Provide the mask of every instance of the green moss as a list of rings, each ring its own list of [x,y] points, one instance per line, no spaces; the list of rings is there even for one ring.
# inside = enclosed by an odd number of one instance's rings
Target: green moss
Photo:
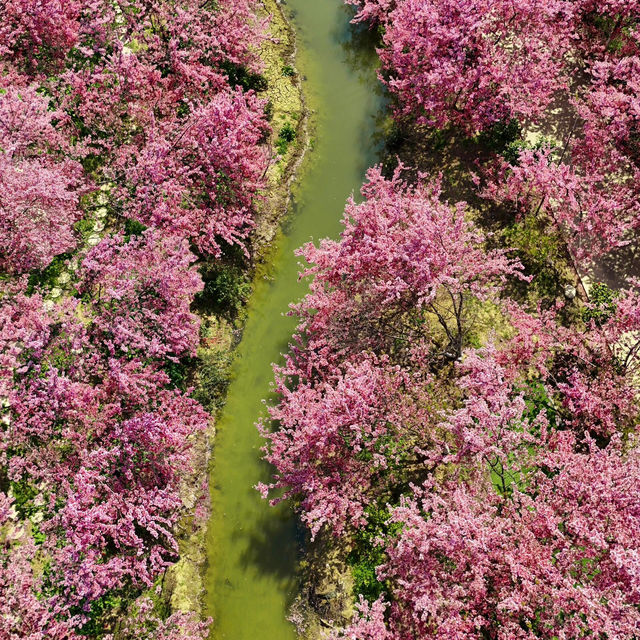
[[[294,127],[288,122],[286,122],[281,129],[278,135],[278,138],[276,142],[276,148],[278,152],[282,156],[286,154],[289,144],[295,140],[296,136],[296,131]]]
[[[386,507],[381,507],[377,505],[369,505],[366,510],[367,524],[364,528],[357,531],[353,540],[353,547],[346,560],[351,565],[354,584],[354,597],[362,595],[371,602],[377,599],[383,592],[388,591],[388,585],[378,580],[376,573],[377,568],[386,561],[386,555],[383,548],[377,543],[377,539],[397,536],[401,530],[401,524],[390,522],[390,514]]]

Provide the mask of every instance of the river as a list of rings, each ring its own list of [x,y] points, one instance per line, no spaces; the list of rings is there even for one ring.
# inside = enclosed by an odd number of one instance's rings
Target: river
[[[314,144],[300,183],[296,185],[290,214],[270,256],[268,268],[258,274],[248,308],[248,318],[236,357],[226,405],[217,424],[211,485],[212,515],[209,523],[206,610],[214,619],[211,637],[215,640],[287,640],[295,638],[294,628],[285,618],[296,588],[295,567],[301,536],[289,504],[271,509],[255,490],[254,484],[269,477],[270,471],[261,458],[262,442],[254,425],[265,412],[264,400],[268,398],[273,377],[271,363],[280,362],[295,326],[295,320],[285,316],[289,303],[304,295],[306,285],[297,281],[299,266],[293,251],[307,241],[338,235],[345,202],[350,193],[358,191],[367,167],[376,161],[377,124],[385,104],[375,73],[375,53],[367,34],[349,25],[350,11],[338,0],[289,0],[286,6],[297,33],[299,50],[298,71],[304,75],[304,90],[311,108],[315,111]]]

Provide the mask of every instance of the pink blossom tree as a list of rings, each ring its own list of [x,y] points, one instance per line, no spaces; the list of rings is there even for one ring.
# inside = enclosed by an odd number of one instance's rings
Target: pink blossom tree
[[[81,216],[79,197],[83,192],[83,181],[80,164],[63,156],[64,141],[53,126],[57,113],[48,111],[48,102],[31,87],[19,90],[11,88],[0,95],[0,244],[0,270],[12,274],[19,274],[33,269],[46,267],[53,257],[74,247],[75,241],[73,226]]]
[[[143,223],[168,230],[193,241],[202,252],[219,255],[221,243],[238,244],[246,239],[253,226],[253,204],[264,183],[264,176],[268,161],[266,150],[261,143],[267,131],[267,125],[262,109],[263,103],[252,95],[246,96],[239,90],[229,93],[220,93],[212,101],[197,109],[183,122],[160,123],[147,129],[142,144],[134,138],[133,143],[120,149],[114,177],[122,186],[121,191],[123,213]]]
[[[11,341],[4,344],[5,365],[12,370],[14,383],[7,396],[3,416],[2,462],[12,486],[28,487],[35,497],[20,508],[40,513],[44,521],[39,529],[44,537],[41,550],[51,558],[50,576],[65,607],[79,607],[85,621],[92,602],[111,591],[151,586],[156,576],[176,557],[175,525],[183,510],[179,483],[191,460],[189,438],[206,427],[208,416],[196,402],[176,390],[165,389],[169,378],[149,364],[146,371],[135,359],[119,363],[91,343],[95,336],[79,317],[77,304],[49,315],[32,308],[31,317],[11,313],[6,322],[16,322],[20,344]]]
[[[147,231],[125,243],[123,236],[106,238],[89,252],[83,261],[80,273],[79,291],[89,298],[95,315],[93,327],[98,333],[97,342],[102,342],[112,355],[128,354],[154,358],[165,356],[172,358],[194,354],[198,341],[199,319],[188,308],[196,293],[202,290],[203,284],[193,264],[195,258],[189,251],[187,241],[163,236],[158,231]]]
[[[260,69],[256,50],[266,34],[253,0],[203,2],[43,2],[12,0],[5,2],[0,38],[0,270],[4,273],[0,309],[0,487],[0,534],[3,544],[0,560],[0,634],[12,638],[82,638],[103,624],[102,604],[110,599],[138,597],[177,558],[176,525],[186,511],[179,490],[192,465],[192,438],[206,427],[208,417],[200,405],[173,384],[168,372],[196,353],[200,323],[189,307],[202,286],[190,248],[219,257],[224,245],[246,244],[268,161],[264,143],[268,130],[263,103],[250,88]],[[37,287],[23,290],[33,271],[46,268],[56,256],[77,248],[73,226],[81,217],[80,199],[85,193],[88,214],[99,203],[109,231],[96,247],[84,249],[69,272],[68,294],[54,304]],[[143,609],[140,624],[126,633],[169,639],[205,637],[205,626],[180,613],[163,620]],[[123,231],[125,217],[152,228],[135,235]],[[88,193],[93,184],[102,187],[99,196]]]
[[[433,637],[438,638],[531,638],[580,637],[594,632],[622,640],[632,637],[638,625],[637,537],[640,514],[633,487],[638,481],[637,414],[636,380],[638,303],[637,292],[622,293],[609,317],[588,322],[586,329],[562,326],[551,311],[536,316],[510,305],[515,335],[500,346],[467,351],[459,367],[461,375],[455,385],[465,393],[460,407],[439,412],[443,419],[430,439],[432,468],[422,485],[413,485],[397,505],[389,504],[392,523],[387,536],[378,540],[386,555],[377,572],[387,591],[389,613],[373,632],[367,610],[338,637],[371,638]],[[381,608],[384,596],[375,605]]]
[[[338,534],[347,526],[361,526],[366,520],[363,509],[377,497],[389,495],[395,485],[419,480],[425,474],[429,425],[435,421],[421,404],[433,389],[429,369],[436,371],[459,357],[473,323],[467,311],[473,300],[490,300],[497,292],[497,283],[509,276],[519,277],[519,264],[500,251],[484,251],[482,234],[465,218],[466,208],[462,202],[454,206],[440,202],[438,182],[412,188],[402,182],[399,171],[390,181],[383,178],[379,169],[372,169],[363,191],[364,203],[348,202],[341,242],[325,240],[317,248],[309,244],[302,252],[311,265],[304,275],[314,275],[310,294],[294,309],[301,321],[293,351],[283,368],[277,371],[277,387],[282,399],[271,415],[280,428],[272,433],[262,429],[269,442],[266,458],[278,469],[273,485],[261,487],[265,496],[271,488],[287,488],[286,496],[300,496],[303,515],[315,535],[325,523]]]
[[[385,20],[384,45],[380,53],[386,71],[385,81],[399,101],[399,114],[415,116],[419,122],[440,128],[452,124],[473,133],[512,118],[536,120],[541,116],[555,92],[567,87],[565,68],[571,40],[570,3],[560,1],[542,4],[527,0],[516,2],[493,0],[477,3],[464,0],[403,0],[396,3],[365,2],[360,17],[374,16],[379,19],[380,11],[392,9]]]
[[[484,251],[484,235],[469,222],[466,203],[451,205],[439,201],[441,192],[439,182],[427,180],[413,188],[401,180],[401,167],[389,181],[382,176],[380,168],[369,170],[368,181],[362,189],[364,203],[349,200],[343,220],[344,228],[340,242],[325,240],[316,248],[310,243],[299,252],[312,265],[301,276],[313,276],[310,295],[294,311],[301,318],[300,331],[308,345],[306,351],[329,358],[332,352],[339,354],[348,346],[352,353],[371,350],[377,353],[394,353],[394,358],[399,360],[417,344],[426,339],[433,359],[455,360],[459,356],[469,330],[468,303],[471,298],[489,299],[497,292],[499,283],[512,276],[519,277],[519,263],[502,251]],[[428,315],[434,322],[425,322]]]

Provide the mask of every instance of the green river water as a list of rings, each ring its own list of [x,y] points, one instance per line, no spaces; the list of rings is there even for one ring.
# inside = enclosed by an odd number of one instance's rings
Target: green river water
[[[218,422],[214,448],[214,464],[211,478],[212,512],[208,535],[207,613],[213,617],[212,639],[217,640],[286,640],[295,638],[294,628],[287,620],[287,610],[295,593],[295,563],[301,537],[290,506],[269,507],[252,486],[269,478],[270,470],[261,459],[261,439],[253,425],[265,413],[264,400],[269,397],[273,362],[280,362],[296,323],[294,319],[285,316],[289,303],[303,296],[306,284],[296,281],[300,261],[292,252],[307,241],[338,234],[345,201],[353,191],[357,192],[367,167],[376,162],[377,130],[384,104],[375,73],[375,53],[366,34],[349,26],[350,13],[340,0],[289,0],[286,6],[297,32],[299,49],[298,70],[305,75],[304,90],[311,108],[316,112],[314,132],[316,143],[307,160],[307,167],[296,189],[291,213],[271,255],[268,268],[257,277],[249,305],[247,322],[234,365],[233,376],[225,408]]]

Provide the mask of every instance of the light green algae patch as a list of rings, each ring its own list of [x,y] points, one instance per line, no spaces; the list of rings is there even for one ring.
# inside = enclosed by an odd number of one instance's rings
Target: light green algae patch
[[[278,185],[287,171],[288,162],[296,153],[296,144],[288,144],[284,153],[278,153],[278,144],[283,126],[289,124],[299,133],[297,129],[303,117],[304,107],[301,95],[299,73],[296,68],[295,51],[295,38],[282,12],[280,5],[274,0],[264,0],[264,6],[270,17],[270,32],[272,39],[263,45],[260,56],[265,65],[263,72],[268,84],[268,97],[272,119],[273,134],[271,140],[271,146],[275,151],[274,163],[267,174],[270,185]]]
[[[297,48],[295,34],[280,5],[276,0],[263,0],[264,19],[268,17],[270,37],[263,45],[260,54],[264,66],[262,73],[269,87],[264,96],[267,100],[267,110],[270,115],[272,131],[270,139],[272,154],[271,163],[267,172],[267,189],[264,200],[258,206],[257,226],[254,235],[254,245],[257,252],[261,254],[274,239],[280,223],[288,208],[290,190],[303,158],[308,142],[308,113],[302,88],[301,75],[297,68]]]

